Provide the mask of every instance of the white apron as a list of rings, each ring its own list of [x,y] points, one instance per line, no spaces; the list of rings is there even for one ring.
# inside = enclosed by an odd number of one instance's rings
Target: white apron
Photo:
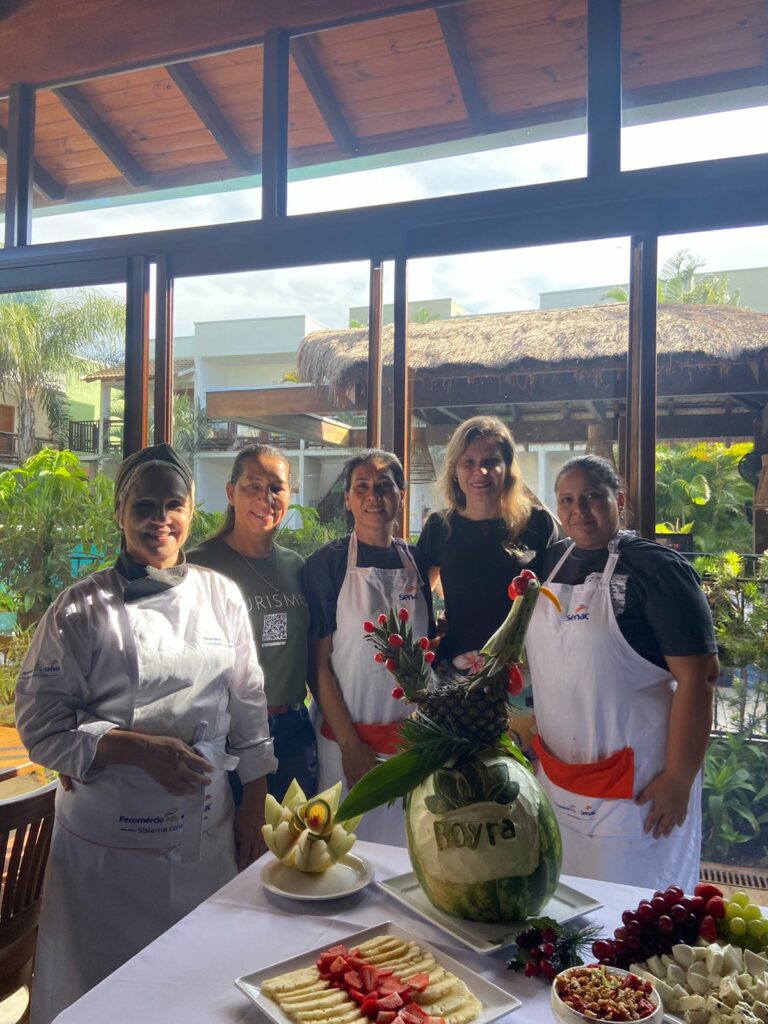
[[[529,628],[526,647],[532,678],[540,758],[536,773],[554,807],[563,836],[564,873],[656,889],[677,883],[690,893],[698,880],[701,836],[701,780],[700,773],[691,789],[686,822],[658,841],[642,829],[652,804],[634,805],[634,799],[665,766],[668,720],[675,682],[669,671],[642,658],[622,636],[612,608],[610,587],[618,557],[619,538],[609,543],[609,556],[603,573],[591,574],[583,584],[575,586],[551,582],[572,551],[571,544],[546,581],[562,604],[560,615],[548,601],[538,601]]]
[[[353,723],[380,725],[397,722],[411,711],[410,705],[392,698],[391,693],[396,680],[383,665],[372,660],[376,649],[364,639],[363,623],[394,607],[407,609],[415,637],[426,635],[428,628],[427,606],[421,590],[423,581],[405,543],[399,540],[394,542],[402,564],[400,570],[357,567],[358,544],[354,531],[350,536],[346,574],[338,599],[336,613],[336,630],[333,634],[331,664]],[[405,846],[404,815],[399,800],[392,808],[383,807],[366,813],[356,832],[360,839]],[[322,734],[322,718],[317,704],[313,703],[318,749],[318,791],[344,780],[340,746]]]

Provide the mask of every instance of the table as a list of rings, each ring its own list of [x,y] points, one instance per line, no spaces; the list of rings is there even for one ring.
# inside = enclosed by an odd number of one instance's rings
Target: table
[[[505,968],[510,953],[503,951],[484,956],[474,953],[401,905],[372,883],[358,894],[326,902],[297,902],[268,894],[260,884],[260,872],[268,853],[56,1018],[57,1024],[264,1024],[265,1016],[234,987],[234,979],[323,944],[331,945],[353,931],[391,920],[453,956],[486,978],[517,996],[523,1005],[506,1019],[511,1024],[538,1024],[551,1020],[548,985]],[[564,882],[604,902],[604,908],[588,916],[588,921],[603,925],[608,933],[620,924],[621,911],[633,906],[648,893],[641,888],[562,876]],[[411,870],[406,849],[361,842],[353,850],[372,864],[378,880]]]

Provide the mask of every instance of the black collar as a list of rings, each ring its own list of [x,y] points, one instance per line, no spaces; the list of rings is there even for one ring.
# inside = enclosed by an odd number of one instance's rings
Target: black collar
[[[186,578],[188,567],[183,551],[180,563],[175,566],[165,569],[160,569],[138,563],[123,549],[120,554],[115,567],[120,575],[127,581],[123,596],[126,603],[167,590],[180,584]]]

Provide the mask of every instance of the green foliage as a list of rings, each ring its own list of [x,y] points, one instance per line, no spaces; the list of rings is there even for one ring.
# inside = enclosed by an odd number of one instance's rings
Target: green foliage
[[[297,513],[302,525],[296,528],[285,526],[280,529],[276,536],[277,543],[294,551],[306,558],[324,544],[332,540],[345,535],[349,532],[345,523],[340,519],[334,519],[322,524],[317,510],[311,507],[296,504],[289,506],[289,512],[293,510]]]
[[[705,761],[703,785],[703,856],[708,859],[734,861],[734,846],[741,848],[740,856],[768,865],[768,751],[768,744],[752,742],[742,735],[734,734],[711,741]]]
[[[64,384],[66,377],[73,372],[84,372],[98,364],[110,362],[123,343],[125,316],[124,303],[91,288],[64,292],[38,292],[0,296],[0,389],[13,398],[18,410],[19,460],[24,461],[34,452],[36,434],[51,431],[58,440],[64,431],[67,417]],[[38,430],[36,422],[38,404],[42,408],[49,422]]]
[[[45,449],[29,459],[19,468],[0,473],[0,569],[5,589],[5,609],[15,611],[20,624],[25,627],[37,622],[59,591],[73,582],[79,572],[71,554],[79,547],[86,552],[96,551],[105,557],[113,557],[119,546],[119,534],[112,510],[113,482],[100,473],[90,481],[72,452]]]
[[[14,700],[16,680],[34,631],[34,627],[24,630],[18,630],[9,637],[5,637],[0,657],[0,705],[7,705],[12,704]]]
[[[752,447],[751,443],[740,443],[727,447],[720,442],[699,442],[694,443],[658,444],[656,451],[656,488],[657,518],[669,532],[693,532],[694,546],[698,551],[717,552],[730,548],[748,552],[752,547],[752,531],[745,514],[745,507],[753,498],[752,486],[740,477],[737,468],[740,460]]]
[[[210,537],[215,533],[222,524],[224,519],[224,513],[215,511],[204,511],[201,507],[197,507],[193,517],[187,541],[184,546],[186,551],[191,549]]]
[[[705,260],[692,254],[688,249],[678,251],[664,263],[657,281],[657,303],[697,304],[704,305],[715,304],[737,306],[741,300],[738,290],[731,292],[727,274],[699,274],[698,271],[705,266]],[[611,289],[604,293],[603,299],[612,299],[617,302],[625,303],[629,300],[627,290],[621,287]]]
[[[172,413],[173,419],[173,444],[178,453],[191,464],[197,454],[213,433],[213,427],[203,408],[185,394],[174,396]]]

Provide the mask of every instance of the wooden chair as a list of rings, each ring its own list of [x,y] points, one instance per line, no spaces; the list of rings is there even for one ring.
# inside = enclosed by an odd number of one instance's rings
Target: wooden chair
[[[40,909],[42,884],[53,828],[55,791],[58,783],[54,781],[38,789],[0,801],[0,862],[3,866],[2,881],[0,888],[0,1003],[30,984],[32,975]],[[25,773],[27,766],[0,771],[0,782]],[[28,1020],[29,1004],[28,998],[18,1019],[19,1024]]]

